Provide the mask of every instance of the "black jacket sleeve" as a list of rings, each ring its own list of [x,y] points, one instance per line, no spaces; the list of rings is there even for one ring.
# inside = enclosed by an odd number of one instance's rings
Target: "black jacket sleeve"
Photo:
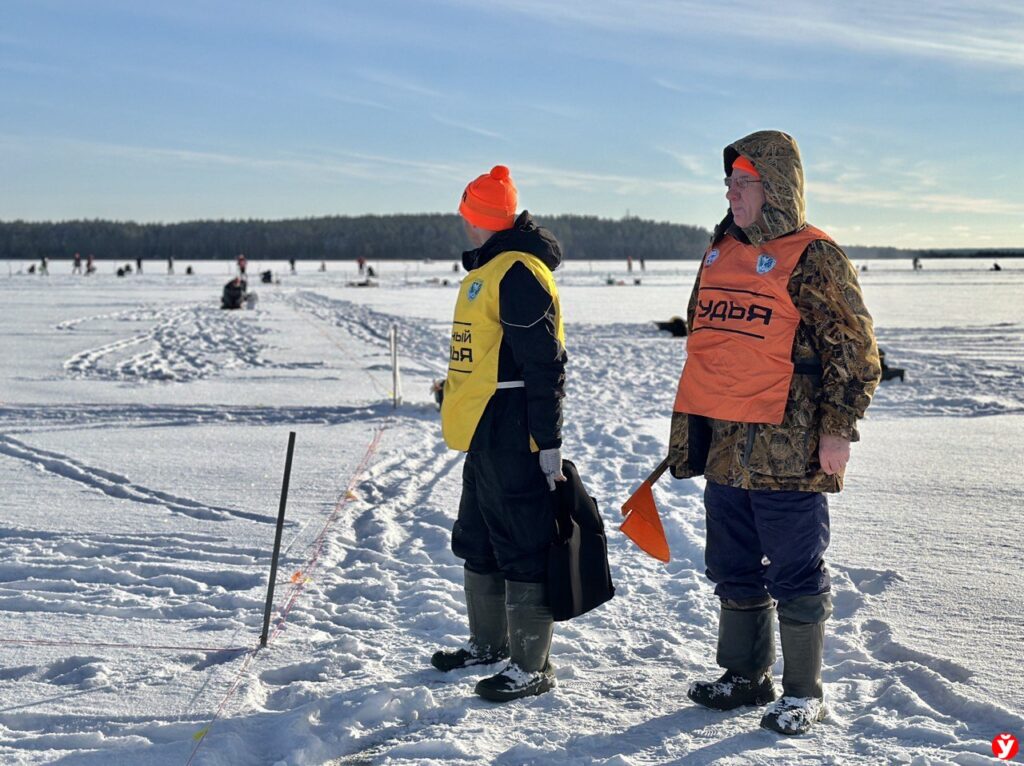
[[[540,449],[561,447],[562,401],[564,394],[566,351],[556,334],[556,313],[552,297],[543,286],[522,263],[516,263],[505,273],[500,286],[500,318],[502,323],[504,339],[512,353],[525,385],[529,432]]]

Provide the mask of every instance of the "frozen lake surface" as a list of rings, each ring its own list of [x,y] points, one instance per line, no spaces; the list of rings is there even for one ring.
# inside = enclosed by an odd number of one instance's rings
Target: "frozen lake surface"
[[[446,339],[457,279],[450,262],[380,262],[378,287],[360,287],[353,264],[299,262],[297,275],[280,263],[250,263],[250,275],[270,268],[281,283],[255,284],[260,299],[252,311],[222,312],[216,307],[233,264],[177,260],[174,276],[159,261],[145,261],[145,274],[117,278],[108,261],[90,278],[71,275],[70,262],[52,262],[48,278],[27,274],[23,262],[0,266],[0,488],[0,762],[7,764],[523,764],[992,763],[991,739],[1005,730],[1024,738],[1024,610],[1024,518],[1019,477],[1024,469],[1024,263],[968,261],[868,262],[861,281],[889,364],[907,369],[906,381],[883,383],[861,428],[844,493],[831,499],[836,616],[829,626],[824,675],[831,716],[808,737],[786,741],[759,729],[755,710],[722,715],[694,707],[684,697],[688,681],[713,674],[717,607],[704,575],[701,482],[663,480],[655,490],[674,557],[667,567],[643,556],[617,532],[617,507],[663,455],[683,344],[658,333],[650,321],[684,313],[696,262],[648,262],[646,272],[612,263],[569,262],[559,274],[570,359],[564,454],[577,462],[607,521],[617,598],[586,618],[557,626],[552,658],[560,681],[556,693],[496,708],[471,696],[477,673],[436,674],[426,662],[435,647],[465,638],[460,565],[447,548],[459,492],[461,457],[444,448],[427,386],[445,370]],[[298,436],[270,644],[256,653],[287,432]],[[404,404],[394,410],[386,334],[393,324],[400,334]]]

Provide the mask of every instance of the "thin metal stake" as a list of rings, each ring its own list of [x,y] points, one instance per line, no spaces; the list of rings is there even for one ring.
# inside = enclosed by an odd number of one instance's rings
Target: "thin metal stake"
[[[289,436],[286,461],[274,545],[262,631],[260,639],[260,647],[263,648],[267,645],[274,590],[277,573],[283,526],[285,513],[296,433],[290,431]]]
[[[399,365],[398,346],[398,329],[396,324],[392,324],[389,333],[389,342],[393,376],[393,407],[396,408],[402,403],[401,380]]]

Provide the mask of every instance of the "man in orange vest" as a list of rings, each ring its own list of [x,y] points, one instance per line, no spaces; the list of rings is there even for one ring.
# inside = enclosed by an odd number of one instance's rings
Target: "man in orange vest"
[[[450,448],[466,452],[459,509],[452,536],[452,551],[464,561],[464,581],[470,637],[464,648],[436,651],[430,662],[441,671],[509,661],[501,671],[478,682],[474,691],[489,700],[502,702],[549,691],[556,683],[549,657],[554,622],[546,586],[548,553],[554,536],[555,481],[564,481],[560,449],[566,354],[558,293],[552,273],[561,262],[561,248],[550,232],[535,225],[526,210],[517,215],[517,192],[508,168],[499,164],[467,185],[459,207],[467,237],[475,248],[462,256],[467,274],[461,285],[454,312],[447,378],[444,384],[441,412],[444,439]]]
[[[825,623],[832,612],[829,575],[823,558],[830,536],[827,493],[840,491],[852,441],[859,439],[856,424],[867,408],[881,373],[872,320],[865,307],[854,267],[834,240],[805,221],[803,168],[796,142],[783,132],[761,131],[734,142],[723,151],[729,212],[717,227],[702,261],[688,307],[687,358],[679,383],[672,421],[669,462],[675,478],[705,475],[706,570],[721,604],[716,662],[726,670],[718,680],[691,684],[689,699],[712,709],[727,710],[744,705],[768,705],[760,725],[784,734],[802,734],[827,714],[820,675]],[[772,676],[776,604],[784,663],[782,698],[778,700]]]

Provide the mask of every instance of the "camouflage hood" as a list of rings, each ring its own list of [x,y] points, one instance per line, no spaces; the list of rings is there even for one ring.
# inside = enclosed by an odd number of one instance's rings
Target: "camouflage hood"
[[[754,224],[743,230],[750,242],[755,245],[763,241],[777,238],[801,228],[807,222],[804,197],[804,177],[801,159],[796,141],[788,134],[778,131],[759,131],[736,141],[724,149],[724,163],[726,176],[730,174],[733,163],[738,155],[746,157],[760,174],[766,199],[762,212],[764,224]],[[733,221],[730,212],[720,227],[723,233]]]

